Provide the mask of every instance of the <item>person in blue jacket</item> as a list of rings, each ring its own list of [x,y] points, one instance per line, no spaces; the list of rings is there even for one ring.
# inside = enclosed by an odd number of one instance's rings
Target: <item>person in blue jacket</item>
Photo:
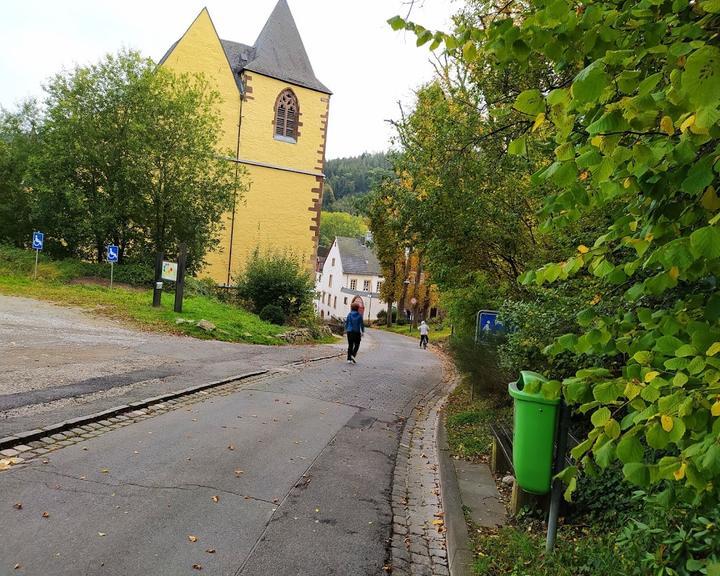
[[[359,304],[354,301],[351,305],[351,311],[346,318],[345,329],[347,334],[348,344],[347,363],[356,363],[356,357],[364,330],[363,316],[358,312],[359,308]]]

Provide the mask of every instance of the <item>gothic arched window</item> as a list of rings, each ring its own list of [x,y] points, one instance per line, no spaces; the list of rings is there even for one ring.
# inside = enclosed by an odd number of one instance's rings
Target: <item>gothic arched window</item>
[[[298,136],[298,123],[299,111],[298,100],[292,90],[286,89],[281,92],[277,99],[275,107],[275,130],[274,135],[276,139],[295,142]]]

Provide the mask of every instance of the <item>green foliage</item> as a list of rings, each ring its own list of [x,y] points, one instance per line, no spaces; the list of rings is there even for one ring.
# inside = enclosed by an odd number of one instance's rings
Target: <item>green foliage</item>
[[[7,210],[0,210],[0,230],[6,230],[5,238],[27,246],[33,226],[46,232],[46,251],[56,256],[72,256],[103,262],[106,244],[119,245],[119,260],[152,262],[152,252],[176,253],[179,242],[188,244],[188,268],[191,272],[200,266],[206,253],[215,246],[223,215],[244,192],[243,172],[236,173],[234,166],[217,155],[221,121],[217,107],[219,96],[201,76],[176,75],[131,51],[124,51],[95,63],[58,74],[48,81],[42,115],[34,106],[26,106],[14,116],[5,114],[0,124],[0,179],[0,199],[7,199]]]
[[[19,247],[27,244],[32,231],[31,214],[31,193],[26,184],[26,177],[29,171],[34,153],[37,149],[39,111],[35,102],[30,101],[23,104],[18,112],[12,113],[0,109],[0,242],[10,242]]]
[[[595,531],[577,531],[570,528],[560,528],[555,550],[549,555],[542,554],[544,536],[541,531],[534,532],[513,526],[508,526],[499,529],[496,534],[488,534],[479,529],[473,536],[479,556],[474,565],[474,574],[481,576],[509,575],[514,576],[626,576],[612,548],[612,536]]]
[[[319,246],[330,248],[336,236],[353,237],[364,236],[368,229],[366,222],[362,217],[356,216],[343,212],[321,212]]]
[[[590,213],[605,211],[611,223],[575,252],[523,275],[523,283],[541,285],[576,277],[599,282],[601,295],[616,294],[622,299],[614,309],[585,308],[576,317],[583,330],[575,342],[569,337],[562,346],[571,353],[588,355],[600,368],[582,369],[564,381],[565,397],[590,414],[598,410],[626,411],[620,423],[596,418],[586,453],[579,455],[582,466],[607,466],[630,441],[644,448],[642,460],[624,462],[623,473],[629,482],[644,487],[671,481],[689,489],[685,498],[718,500],[720,411],[720,294],[716,285],[720,269],[720,201],[717,195],[720,130],[719,51],[715,44],[718,19],[716,2],[648,1],[624,3],[601,1],[577,7],[558,0],[541,0],[520,4],[498,18],[461,20],[452,35],[440,35],[448,52],[455,54],[463,46],[461,57],[470,68],[479,64],[507,74],[517,70],[527,79],[538,69],[551,71],[511,101],[495,100],[488,115],[510,119],[517,111],[532,118],[541,145],[556,148],[532,178],[547,191],[543,209],[545,231],[556,233]],[[472,2],[473,9],[493,11],[491,3]]]
[[[278,325],[283,325],[285,322],[285,313],[281,307],[275,304],[266,304],[262,309],[259,314],[260,319]]]
[[[356,157],[334,159],[326,161],[325,168],[326,182],[329,189],[324,192],[323,209],[333,211],[345,211],[353,214],[364,213],[361,205],[356,204],[356,200],[368,194],[373,187],[386,175],[390,172],[390,164],[387,153],[364,153]]]
[[[257,249],[246,265],[245,269],[239,277],[237,283],[238,295],[241,299],[250,303],[255,311],[259,312],[269,305],[275,305],[279,307],[287,318],[296,318],[304,308],[311,304],[314,287],[313,279],[301,262],[291,254],[261,254]]]
[[[492,439],[489,424],[500,422],[510,423],[512,419],[512,407],[505,401],[505,397],[474,396],[472,392],[472,383],[466,379],[454,391],[449,399],[445,412],[446,420],[445,424],[448,435],[448,441],[452,455],[471,460],[476,460],[490,454]]]
[[[502,337],[486,336],[476,345],[473,336],[450,338],[450,351],[456,364],[461,371],[469,375],[474,388],[475,392],[481,395],[494,394],[505,394],[507,390],[507,382],[511,381],[511,376],[499,366],[497,346],[502,342]]]
[[[629,576],[642,576],[649,574],[664,576],[697,576],[701,575],[717,576],[720,572],[720,512],[716,506],[703,509],[686,505],[676,505],[671,512],[665,506],[652,505],[639,519],[632,519],[617,537],[617,545],[625,572]],[[644,504],[646,500],[645,494],[638,493]]]

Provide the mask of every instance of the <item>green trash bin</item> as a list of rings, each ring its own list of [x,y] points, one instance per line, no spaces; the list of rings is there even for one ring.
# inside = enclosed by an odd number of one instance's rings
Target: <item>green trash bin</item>
[[[560,399],[546,399],[541,392],[529,392],[524,389],[532,382],[544,382],[548,380],[540,374],[530,371],[522,371],[520,379],[508,385],[509,393],[514,399],[513,456],[513,462],[517,483],[524,491],[536,494],[547,494],[551,488],[554,445]]]

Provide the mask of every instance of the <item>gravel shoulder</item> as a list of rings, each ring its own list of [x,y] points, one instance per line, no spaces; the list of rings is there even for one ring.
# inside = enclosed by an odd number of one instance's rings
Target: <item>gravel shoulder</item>
[[[230,343],[151,333],[130,329],[113,320],[95,317],[83,310],[63,307],[28,298],[0,296],[0,436],[39,427],[153,396],[259,369],[277,368],[339,353],[342,344],[277,347]]]

